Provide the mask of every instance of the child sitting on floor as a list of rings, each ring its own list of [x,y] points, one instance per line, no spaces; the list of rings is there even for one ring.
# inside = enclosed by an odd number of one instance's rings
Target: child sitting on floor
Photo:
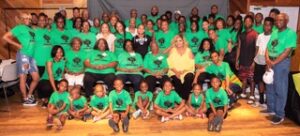
[[[109,102],[108,98],[106,94],[106,91],[104,86],[100,84],[96,84],[94,88],[94,94],[91,98],[90,104],[91,108],[91,113],[93,116],[93,121],[96,122],[102,119],[107,117],[110,113],[109,108]]]
[[[86,121],[90,114],[89,107],[88,109],[87,101],[85,97],[80,95],[80,86],[75,86],[71,89],[70,94],[70,101],[71,105],[69,110],[68,113],[70,114],[69,119],[74,119],[72,118],[78,119],[82,119],[80,120]]]
[[[60,130],[64,126],[66,118],[67,118],[67,112],[69,108],[70,105],[69,100],[69,94],[67,90],[68,85],[68,81],[64,79],[62,79],[58,84],[58,90],[53,92],[51,95],[48,105],[48,112],[47,123],[47,127],[50,128],[53,126],[54,117],[56,117],[58,118],[57,125],[57,129]]]
[[[192,92],[193,91],[189,96],[188,103],[187,101],[186,108],[187,110],[186,115],[188,116],[192,116],[196,117],[205,118],[205,114],[204,114],[206,111],[205,99],[202,93],[202,88],[200,84],[195,84],[194,83]]]
[[[149,91],[148,90],[148,85],[146,81],[141,81],[140,86],[140,91],[137,91],[135,94],[133,105],[136,110],[133,114],[133,118],[135,119],[139,117],[141,113],[143,119],[148,119],[150,114],[149,110],[148,110],[150,105],[152,102],[153,94]]]

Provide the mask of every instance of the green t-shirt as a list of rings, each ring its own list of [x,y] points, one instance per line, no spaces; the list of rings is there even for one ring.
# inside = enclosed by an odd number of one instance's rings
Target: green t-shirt
[[[21,53],[28,56],[32,57],[34,52],[35,39],[35,35],[34,30],[27,26],[22,24],[23,25],[18,25],[14,27],[11,31],[12,35],[19,41],[22,47],[20,50]]]
[[[120,68],[133,69],[137,69],[143,66],[143,61],[142,56],[138,53],[135,52],[133,53],[124,52],[122,53],[118,56],[118,67]],[[131,73],[118,71],[117,70],[116,75],[121,74],[137,74],[142,75],[142,74],[141,70],[140,72],[133,72],[135,73],[129,72]]]
[[[141,23],[142,25],[142,23],[141,19],[137,18],[136,17],[135,23],[136,21],[136,27],[138,27]],[[124,22],[126,27],[129,27],[130,21],[129,23],[130,19],[126,19]]]
[[[164,91],[159,92],[159,93],[156,98],[154,102],[157,105],[161,108],[165,109],[174,108],[176,103],[178,104],[181,103],[182,99],[177,93],[176,91],[172,90],[169,95],[166,95]]]
[[[154,55],[150,52],[148,52],[145,56],[144,60],[144,64],[143,64],[145,69],[147,69],[154,73],[159,72],[163,72],[164,69],[168,68],[167,58],[164,54],[160,54]],[[145,73],[144,76],[145,77],[149,76],[150,75],[149,73]]]
[[[124,52],[124,48],[123,47],[125,40],[132,40],[133,37],[131,33],[129,32],[125,32],[124,34],[116,33],[115,34],[116,39],[115,39],[114,43],[115,49],[114,54],[115,52],[116,57],[119,57],[117,56]]]
[[[215,17],[216,18],[213,20],[217,20],[219,18],[224,19],[224,17],[222,15],[218,14],[216,14]],[[209,15],[208,15],[205,17],[209,18]]]
[[[191,21],[192,20],[188,19],[186,21],[186,30],[187,32],[191,32]],[[198,22],[199,30],[202,28],[203,19],[202,21],[201,17]]]
[[[192,107],[196,108],[200,108],[201,105],[203,100],[204,100],[204,96],[201,94],[200,93],[197,97],[194,93],[191,93],[191,97],[190,102]]]
[[[70,94],[66,91],[62,92],[62,93],[55,91],[51,94],[49,101],[49,104],[51,104],[55,106],[57,108],[58,108],[62,107],[64,103],[66,103],[66,107],[65,108],[62,112],[67,112],[70,106],[69,95]]]
[[[93,66],[94,65],[105,65],[113,62],[117,62],[117,59],[113,53],[109,51],[102,52],[98,50],[95,50],[91,51],[87,57],[87,58]],[[100,70],[96,69],[86,68],[86,72],[88,72],[100,74],[104,74],[115,73],[115,69],[113,68],[108,68]]]
[[[229,30],[227,29],[220,29],[222,30],[217,30],[216,32],[218,36],[226,40],[226,41],[230,41],[231,39],[231,35]]]
[[[173,31],[169,30],[166,33],[160,30],[157,32],[155,32],[155,40],[158,45],[158,46],[160,50],[160,51],[164,51],[166,49],[171,45],[171,41],[172,41],[175,35],[175,33]]]
[[[221,37],[218,37],[217,41],[215,43],[215,50],[218,52],[220,52],[223,48],[225,55],[228,51],[228,46],[227,48],[228,42],[229,41],[225,41],[227,40]]]
[[[199,50],[195,56],[195,64],[201,65],[206,67],[207,66],[211,65],[212,62],[210,57],[210,53],[209,51],[205,51],[201,52]]]
[[[66,69],[71,72],[78,73],[84,72],[84,62],[86,58],[86,54],[85,52],[81,50],[77,51],[75,51],[71,49],[72,50],[67,51],[66,54],[65,58],[66,60]]]
[[[114,111],[125,111],[127,108],[127,106],[130,106],[132,102],[130,95],[127,91],[123,89],[119,94],[116,90],[112,90],[109,94],[109,103],[113,104],[112,105],[113,112]]]
[[[224,89],[220,88],[218,91],[214,91],[213,88],[209,88],[206,92],[206,100],[207,108],[211,108],[210,107],[211,102],[215,108],[218,107],[220,107],[225,106],[229,104],[229,102],[227,94]]]
[[[87,104],[87,101],[85,97],[83,96],[79,96],[81,97],[75,100],[73,100],[72,105],[75,110],[75,111],[83,109],[86,104]]]
[[[96,35],[99,33],[100,28],[98,28],[93,26],[90,28],[90,32],[91,32]]]
[[[91,98],[90,105],[91,107],[96,108],[100,110],[101,110],[105,109],[109,107],[109,100],[107,96],[106,95],[103,97],[99,97],[95,95],[94,94]]]
[[[273,31],[271,35],[271,37],[267,45],[268,52],[270,57],[277,57],[281,54],[288,48],[290,48],[295,49],[297,45],[297,35],[295,31],[289,28],[288,28],[281,32],[277,31]]]
[[[150,15],[146,18],[149,20],[153,21],[154,23],[155,25],[157,20],[158,19],[160,18],[160,15],[157,15],[155,16]]]
[[[55,60],[51,58],[46,62],[52,62],[52,73],[55,81],[60,81],[62,79],[65,68],[65,64],[67,62],[63,59],[62,59],[59,61],[58,62],[54,61]],[[45,70],[45,71],[42,76],[41,79],[48,80],[49,80],[49,76],[47,70],[47,66]]]
[[[69,31],[65,30],[61,31],[57,29],[52,29],[50,33],[51,37],[50,35],[51,39],[51,43],[54,45],[58,45],[62,46],[65,52],[69,50],[70,50],[71,47],[70,44],[72,36],[70,32],[69,34]]]
[[[179,31],[178,27],[178,23],[174,21],[172,21],[169,25],[170,30],[173,30],[175,32],[173,33],[178,33],[178,29]]]
[[[195,54],[198,52],[199,48],[199,47],[201,43],[204,38],[207,38],[204,32],[203,31],[199,31],[197,32],[189,32],[185,33],[186,40],[188,41],[189,45],[189,46],[191,49],[194,55]]]
[[[74,37],[79,37],[77,36],[81,33],[80,30],[78,30],[74,28],[75,29],[72,29],[68,30],[69,35],[70,33],[70,37],[71,41]]]
[[[96,35],[94,33],[88,32],[90,33],[80,33],[76,36],[79,37],[82,41],[81,51],[82,50],[83,50],[87,53],[88,53],[93,50],[94,47],[96,42]]]
[[[115,27],[109,22],[108,25],[109,23],[109,28],[111,33],[115,33],[116,31]]]
[[[53,46],[50,41],[51,40],[50,33],[49,35],[50,31],[48,29],[44,28],[39,28],[35,29],[35,43],[34,52],[33,56],[36,61],[37,66],[44,66],[46,65],[46,61],[51,58],[51,51]]]
[[[135,94],[133,105],[136,106],[137,102],[138,102],[138,98],[141,97],[143,101],[144,100],[147,98],[148,98],[149,102],[151,102],[153,98],[153,94],[149,91],[145,92],[147,93],[142,93],[141,91],[137,91]]]
[[[219,66],[213,63],[207,67],[205,68],[207,69],[205,69],[207,73],[213,74],[215,75],[222,80],[225,80],[227,76],[228,77],[230,77],[234,74],[233,73],[230,68],[228,63],[226,62],[221,62],[223,63]]]
[[[262,24],[257,26],[257,25],[254,24],[252,28],[254,29],[252,30],[254,30],[259,34],[263,33],[264,32],[263,27],[263,25]]]

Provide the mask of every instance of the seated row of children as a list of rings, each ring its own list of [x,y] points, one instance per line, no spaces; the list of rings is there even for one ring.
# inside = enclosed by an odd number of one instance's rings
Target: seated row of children
[[[203,91],[201,86],[199,84],[195,84],[187,102],[181,98],[173,87],[172,81],[168,80],[163,83],[163,90],[158,93],[152,104],[153,94],[148,89],[148,84],[143,80],[140,85],[140,90],[135,93],[133,103],[129,92],[124,89],[124,82],[120,79],[114,79],[114,88],[107,97],[104,85],[100,84],[96,84],[94,88],[94,94],[91,98],[90,102],[88,103],[85,97],[80,95],[80,88],[75,87],[69,92],[67,91],[68,83],[65,79],[61,80],[58,85],[58,91],[53,92],[49,101],[48,108],[47,127],[50,128],[54,125],[54,118],[57,118],[57,128],[60,129],[64,126],[66,119],[81,119],[85,122],[92,114],[94,122],[107,118],[109,119],[108,123],[115,133],[120,131],[119,122],[122,122],[122,128],[123,132],[128,132],[128,130],[131,108],[133,109],[132,117],[135,119],[140,116],[144,119],[150,119],[150,110],[153,104],[155,114],[161,117],[161,122],[166,122],[172,119],[179,120],[183,119],[182,113],[188,117],[192,116],[201,118],[208,117],[208,131],[215,131],[219,132],[221,129],[223,120],[226,116],[229,102],[228,97],[224,89],[221,88],[221,80],[214,76],[211,80],[211,88]]]

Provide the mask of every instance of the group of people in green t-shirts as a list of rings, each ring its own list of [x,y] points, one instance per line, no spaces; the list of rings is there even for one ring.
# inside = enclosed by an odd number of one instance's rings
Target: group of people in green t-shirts
[[[236,75],[238,74],[236,53],[240,54],[241,44],[241,39],[240,35],[246,33],[250,28],[248,23],[244,29],[242,17],[238,15],[229,15],[226,21],[218,12],[218,7],[214,4],[211,8],[211,13],[203,18],[199,17],[197,7],[193,8],[188,19],[182,15],[180,11],[176,11],[173,19],[170,10],[160,16],[158,6],[152,6],[150,16],[143,14],[140,20],[137,16],[137,10],[133,9],[129,12],[131,18],[123,22],[115,12],[110,15],[104,12],[101,20],[97,18],[90,20],[86,17],[81,16],[78,8],[73,8],[73,18],[67,20],[65,10],[55,13],[54,22],[50,24],[48,16],[42,12],[38,16],[38,22],[32,22],[29,14],[22,14],[23,24],[15,26],[11,31],[4,35],[5,40],[19,48],[17,55],[17,70],[20,77],[20,89],[23,94],[23,106],[35,106],[37,102],[33,95],[33,91],[37,89],[38,95],[42,102],[42,107],[48,108],[47,127],[53,127],[54,117],[58,117],[58,130],[63,127],[66,119],[81,119],[85,121],[92,115],[95,122],[109,117],[109,125],[115,132],[119,132],[119,122],[122,122],[122,128],[124,132],[128,131],[130,113],[133,109],[132,117],[137,119],[140,115],[144,120],[150,118],[150,110],[154,109],[155,113],[161,117],[161,122],[166,122],[172,119],[182,120],[183,114],[202,118],[208,117],[208,131],[221,131],[223,120],[227,115],[228,109],[232,107],[237,100],[240,93],[244,92],[245,87]],[[258,34],[265,31],[262,26],[262,14],[256,14],[253,28]],[[281,46],[268,52],[271,57],[277,56],[285,47]],[[25,85],[27,74],[31,74],[32,79],[28,94]],[[133,86],[134,96],[133,102],[127,86],[128,80]],[[85,91],[85,96],[80,95],[82,87]],[[11,36],[16,37],[19,43],[12,40]],[[278,34],[270,39],[279,38]],[[187,62],[180,62],[176,60],[187,60]],[[190,65],[194,68],[184,69]],[[176,70],[176,66],[184,70]],[[206,85],[210,88],[201,88]],[[247,18],[252,18],[249,14]]]

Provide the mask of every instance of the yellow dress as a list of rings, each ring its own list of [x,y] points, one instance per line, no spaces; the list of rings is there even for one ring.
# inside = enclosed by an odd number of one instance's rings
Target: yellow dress
[[[169,68],[168,74],[169,76],[170,77],[176,74],[170,69],[174,69],[173,68],[179,71],[184,71],[184,72],[180,77],[181,82],[183,83],[184,81],[184,76],[188,73],[194,73],[195,69],[195,64],[194,59],[191,59],[189,54],[192,54],[191,49],[189,48],[186,49],[184,54],[182,55],[181,55],[177,52],[176,48],[171,49],[171,50],[167,59],[168,64]]]

